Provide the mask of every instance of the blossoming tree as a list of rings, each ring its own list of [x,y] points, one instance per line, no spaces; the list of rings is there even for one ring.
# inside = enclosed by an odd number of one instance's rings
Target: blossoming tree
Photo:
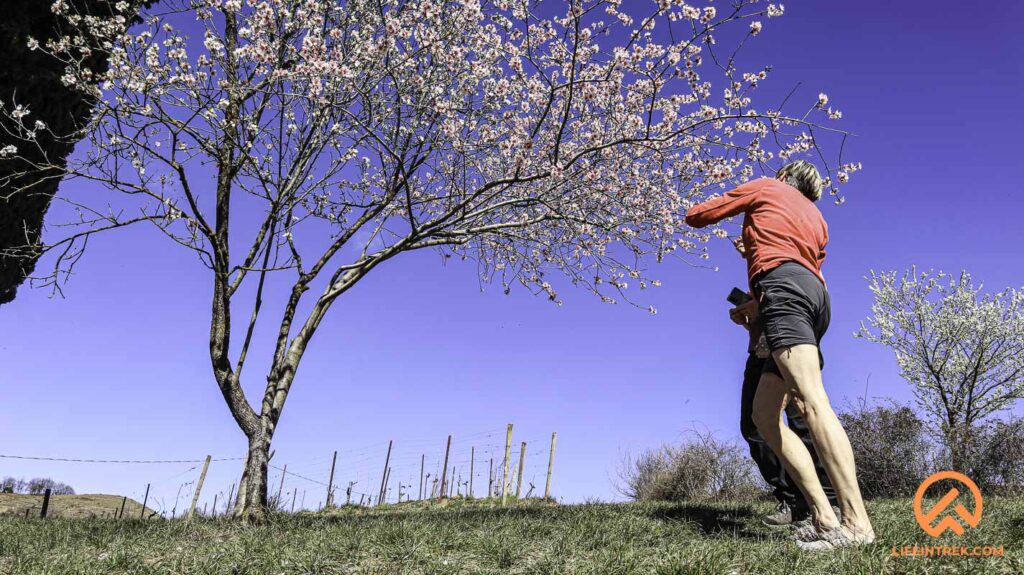
[[[483,280],[524,287],[560,304],[558,286],[578,286],[609,302],[634,302],[626,288],[659,285],[650,273],[650,261],[706,257],[705,242],[725,231],[698,232],[684,226],[683,215],[689,205],[796,154],[822,154],[818,136],[839,132],[821,125],[839,117],[823,94],[793,115],[754,106],[752,98],[770,69],[738,70],[736,51],[762,30],[761,19],[782,15],[782,6],[737,0],[724,12],[663,0],[631,15],[617,1],[587,0],[549,6],[523,0],[188,0],[167,0],[144,12],[144,24],[130,28],[116,11],[108,18],[82,17],[61,0],[53,6],[80,30],[37,48],[66,63],[65,83],[93,94],[99,104],[86,131],[88,145],[60,173],[82,183],[75,190],[106,189],[109,208],[69,192],[64,198],[78,215],[71,232],[43,246],[54,254],[53,274],[36,280],[56,287],[92,234],[145,221],[196,256],[211,272],[210,356],[215,380],[249,447],[236,513],[257,521],[265,514],[268,450],[305,349],[335,301],[376,268],[404,253],[425,249],[476,262]],[[263,398],[255,405],[243,394],[242,379],[256,324],[267,319],[262,307],[264,288],[275,277],[291,286],[277,324]],[[6,103],[26,147],[46,128],[16,101]],[[98,49],[109,53],[110,68],[98,81],[81,62]],[[855,166],[836,159],[828,182],[834,195]],[[720,49],[715,38],[731,28],[735,43]],[[9,146],[0,155],[19,158],[20,147]]]
[[[1007,289],[999,293],[983,294],[966,271],[957,276],[941,273],[919,273],[914,269],[901,275],[896,272],[873,273],[869,284],[876,299],[872,306],[873,315],[857,334],[869,341],[885,344],[894,352],[902,376],[913,386],[919,404],[935,423],[949,454],[952,468],[969,474],[979,437],[979,426],[995,413],[1008,409],[1024,395],[1024,290]]]

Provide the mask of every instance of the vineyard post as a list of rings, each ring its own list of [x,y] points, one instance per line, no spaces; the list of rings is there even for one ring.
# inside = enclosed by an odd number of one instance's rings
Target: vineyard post
[[[46,488],[44,492],[40,516],[42,518],[46,518],[48,510],[51,493],[51,488]]]
[[[333,455],[331,469],[330,468],[329,481],[327,486],[326,507],[328,508],[332,505],[333,495],[333,481],[335,470],[337,451],[335,450]]]
[[[551,481],[552,475],[554,454],[555,452],[557,432],[553,432],[552,434],[549,458],[548,469],[547,467],[546,483],[544,497],[546,499],[550,498]]]
[[[150,490],[150,484],[147,485],[145,492],[144,499],[140,513],[140,519],[145,519],[145,514],[146,504],[148,501],[148,494]]]
[[[447,469],[451,444],[451,435],[448,435],[444,461],[442,468],[442,474],[440,488],[440,498],[446,498],[446,483],[448,470]]]
[[[507,430],[505,446],[505,455],[504,459],[501,492],[501,504],[505,506],[507,499],[507,493],[506,486],[508,481],[511,443],[513,428],[513,424],[509,423],[507,427]]]
[[[423,500],[424,480],[424,472],[425,458],[425,454],[421,454],[421,467],[420,471],[419,492],[419,500]]]
[[[521,442],[521,452],[519,461],[518,470],[516,490],[516,498],[519,499],[520,498],[526,452],[527,444],[526,442]]]
[[[207,455],[191,502],[187,517],[187,520],[191,520],[194,514],[198,502],[208,469],[211,460],[211,456]]]
[[[389,440],[389,443],[386,458],[384,465],[384,469],[378,499],[378,506],[383,498],[386,485],[387,476],[389,469],[389,464],[391,452],[392,450],[393,440]]]
[[[285,479],[287,472],[287,464],[285,464],[282,470],[280,483],[275,502],[275,508],[279,508],[281,507],[283,487]]]

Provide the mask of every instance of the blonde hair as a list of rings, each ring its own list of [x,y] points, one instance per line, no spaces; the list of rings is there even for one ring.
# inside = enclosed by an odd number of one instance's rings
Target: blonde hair
[[[812,164],[804,160],[797,160],[782,167],[776,174],[776,178],[792,186],[797,189],[806,197],[812,201],[818,201],[822,194],[823,180],[817,168]]]

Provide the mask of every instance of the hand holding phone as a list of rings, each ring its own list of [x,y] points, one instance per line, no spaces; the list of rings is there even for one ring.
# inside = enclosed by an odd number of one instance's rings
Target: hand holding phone
[[[738,288],[733,288],[729,295],[727,297],[727,301],[737,307],[746,303],[752,300],[751,296]]]

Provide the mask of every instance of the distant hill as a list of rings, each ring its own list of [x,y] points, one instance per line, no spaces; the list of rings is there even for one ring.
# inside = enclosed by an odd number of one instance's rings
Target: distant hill
[[[85,494],[81,495],[53,495],[50,499],[47,517],[76,518],[111,517],[119,514],[123,496],[98,494]],[[0,516],[24,516],[27,509],[30,517],[38,517],[42,506],[43,496],[39,495],[0,493]],[[142,504],[129,498],[125,503],[124,518],[139,518],[142,510]],[[147,507],[146,517],[156,512]]]

